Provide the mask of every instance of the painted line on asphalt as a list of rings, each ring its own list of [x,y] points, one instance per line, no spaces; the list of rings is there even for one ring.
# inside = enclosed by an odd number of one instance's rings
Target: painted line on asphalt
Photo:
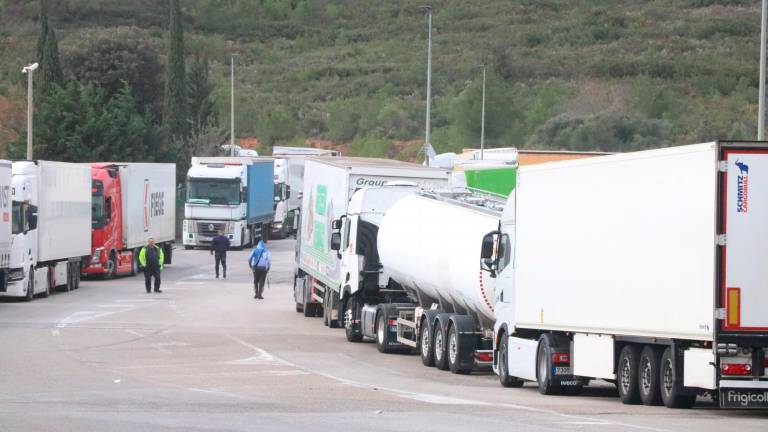
[[[671,432],[670,430],[638,425],[564,413],[555,410],[532,407],[524,405],[481,401],[424,393],[420,393],[378,386],[359,382],[340,377],[295,364],[279,357],[241,339],[231,335],[226,335],[227,337],[243,346],[254,350],[261,356],[267,356],[288,365],[344,384],[362,388],[381,390],[392,393],[401,397],[433,404],[443,404],[496,407],[549,415],[569,419],[576,421],[594,423],[602,425],[617,426],[634,429],[656,432]]]

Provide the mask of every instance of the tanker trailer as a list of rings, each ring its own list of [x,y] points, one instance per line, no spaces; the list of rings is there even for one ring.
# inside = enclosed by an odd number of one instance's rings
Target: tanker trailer
[[[344,323],[349,340],[360,340],[363,336],[374,338],[380,352],[419,350],[423,364],[458,373],[468,373],[477,368],[490,367],[492,363],[494,280],[482,272],[476,258],[480,252],[484,229],[497,229],[504,203],[484,196],[464,192],[421,192],[407,195],[389,207],[381,218],[374,242],[367,235],[358,235],[356,249],[362,256],[363,266],[361,282],[350,287],[344,303],[345,317]],[[365,276],[374,273],[379,282],[375,290],[365,283]],[[350,330],[359,337],[350,339]],[[373,254],[369,243],[375,243]]]

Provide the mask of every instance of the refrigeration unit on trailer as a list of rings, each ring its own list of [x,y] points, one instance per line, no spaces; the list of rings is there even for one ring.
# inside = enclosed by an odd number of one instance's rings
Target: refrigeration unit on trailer
[[[404,181],[426,188],[445,187],[451,174],[447,171],[393,160],[366,158],[308,158],[305,163],[302,209],[303,213],[297,243],[294,291],[297,311],[303,311],[306,317],[323,313],[323,304],[330,304],[329,311],[334,325],[338,324],[339,292],[342,282],[340,274],[340,256],[329,246],[333,221],[346,214],[349,201],[356,190],[367,187],[381,186],[389,182]]]
[[[23,297],[30,301],[37,294],[47,295],[58,287],[64,287],[68,291],[79,287],[81,263],[91,254],[91,169],[88,165],[45,161],[21,161],[13,163],[12,194],[12,235],[11,258],[7,290],[0,295]]]
[[[183,245],[188,249],[197,246],[208,246],[219,230],[229,237],[232,247],[243,247],[250,244],[255,244],[259,239],[268,240],[271,225],[274,219],[274,170],[272,158],[237,157],[213,157],[209,158],[193,158],[187,177],[187,195],[185,203],[185,218],[183,224]]]
[[[92,251],[89,263],[82,271],[83,275],[101,275],[109,278],[119,275],[135,275],[138,271],[138,253],[141,247],[145,246],[150,238],[154,239],[156,244],[164,249],[166,264],[171,263],[173,242],[175,238],[176,190],[176,165],[155,163],[123,163],[106,162],[91,164],[92,180]]]
[[[768,268],[764,260],[768,245],[768,143],[720,142],[521,167],[515,193],[511,195],[503,215],[501,230],[485,236],[481,263],[497,275],[495,367],[503,386],[521,386],[524,380],[535,381],[543,394],[579,391],[591,378],[615,381],[623,403],[664,404],[669,407],[691,407],[701,393],[711,394],[723,408],[768,408],[768,382],[766,352],[768,345]]]
[[[380,352],[410,351],[418,347],[423,364],[466,374],[474,369],[491,367],[492,357],[494,281],[482,273],[476,258],[480,253],[483,233],[497,228],[505,202],[466,191],[424,191],[388,186],[357,191],[350,204],[347,216],[338,224],[340,231],[334,238],[342,253],[342,296],[343,324],[349,341],[356,342],[365,337],[374,338]]]

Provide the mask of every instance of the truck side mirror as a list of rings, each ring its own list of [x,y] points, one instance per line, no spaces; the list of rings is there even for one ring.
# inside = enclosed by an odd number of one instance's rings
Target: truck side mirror
[[[29,230],[33,230],[37,228],[37,225],[38,217],[37,213],[30,213],[32,212],[28,213],[28,222]]]
[[[291,196],[291,189],[289,185],[287,185],[285,191],[285,198],[286,200],[290,198]]]
[[[494,255],[494,250],[496,243],[496,238],[501,234],[497,231],[494,231],[487,234],[483,237],[481,248],[481,269],[490,273],[491,278],[496,278],[497,261]]]
[[[331,250],[338,251],[340,250],[341,246],[341,233],[339,232],[333,232],[331,235],[331,239],[330,246]]]
[[[332,229],[335,230],[340,230],[342,227],[342,219],[340,218],[341,219],[336,219],[332,221]]]

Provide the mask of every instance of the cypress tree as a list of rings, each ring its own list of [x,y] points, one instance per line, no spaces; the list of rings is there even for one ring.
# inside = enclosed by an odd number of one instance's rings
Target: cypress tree
[[[189,129],[187,111],[187,94],[182,17],[180,0],[170,0],[169,27],[170,44],[166,77],[163,123],[170,140],[183,139],[187,137]]]
[[[54,29],[49,27],[43,48],[40,66],[40,87],[42,94],[48,94],[53,84],[61,86],[64,81],[63,73],[60,64],[57,40]]]
[[[36,59],[38,62],[42,62],[43,54],[43,50],[46,42],[46,38],[48,34],[48,14],[47,16],[48,9],[47,0],[40,0],[40,17],[39,15],[40,26],[41,26],[37,44]]]

